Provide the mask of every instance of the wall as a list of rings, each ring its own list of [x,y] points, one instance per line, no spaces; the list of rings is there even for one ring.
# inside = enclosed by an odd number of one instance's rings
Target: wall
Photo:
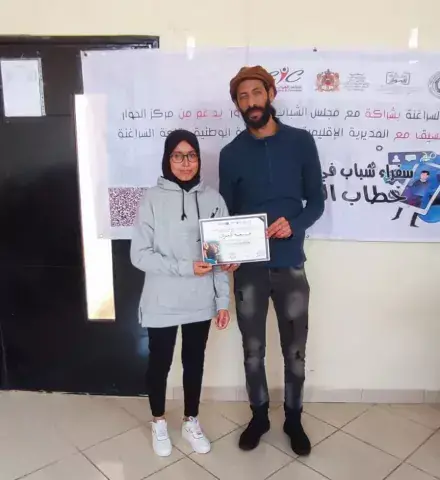
[[[308,273],[312,289],[311,322],[308,356],[307,396],[315,400],[360,401],[362,389],[366,401],[412,401],[433,400],[436,391],[440,391],[440,350],[438,346],[440,331],[437,285],[440,268],[440,246],[433,244],[391,244],[314,241],[307,244]],[[440,16],[440,3],[436,0],[372,0],[362,4],[348,0],[301,2],[286,0],[271,2],[260,0],[193,0],[186,2],[179,0],[75,0],[0,0],[0,34],[82,35],[160,34],[162,49],[185,49],[188,37],[194,37],[196,46],[237,46],[241,45],[351,49],[407,49],[411,30],[418,27],[418,47],[422,50],[440,50],[437,20]],[[214,332],[209,343],[205,382],[206,387],[228,387],[223,392],[229,399],[238,392],[242,397],[244,384],[240,338],[235,322],[226,333]],[[272,389],[282,388],[282,365],[274,317],[271,313],[268,323],[268,378]],[[169,383],[172,388],[181,385],[180,362],[175,362]]]

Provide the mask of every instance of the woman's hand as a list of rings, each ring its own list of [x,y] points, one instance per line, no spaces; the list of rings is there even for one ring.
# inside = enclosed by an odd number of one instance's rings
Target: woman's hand
[[[228,310],[219,310],[217,317],[215,319],[216,326],[219,330],[223,330],[226,329],[230,322],[230,315]]]
[[[221,267],[222,271],[227,272],[229,273],[234,272],[240,267],[240,264],[223,264]]]
[[[209,263],[201,261],[196,261],[198,262],[194,262],[193,267],[194,265],[194,274],[197,276],[202,276],[212,271],[212,265]]]

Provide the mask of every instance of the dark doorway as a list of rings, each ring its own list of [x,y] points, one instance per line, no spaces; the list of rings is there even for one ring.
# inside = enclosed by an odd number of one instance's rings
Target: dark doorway
[[[0,37],[0,58],[42,58],[46,116],[41,118],[5,118],[0,94],[0,382],[2,389],[36,390],[131,395],[145,393],[144,376],[147,361],[137,320],[137,307],[143,276],[130,265],[128,241],[113,241],[113,260],[116,312],[116,322],[91,322],[87,320],[81,230],[74,113],[74,95],[82,92],[80,51],[94,49],[159,48],[159,37],[76,37],[70,38]]]

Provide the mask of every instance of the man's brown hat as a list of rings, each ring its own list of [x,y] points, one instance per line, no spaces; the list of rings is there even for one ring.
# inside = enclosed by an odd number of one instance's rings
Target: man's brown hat
[[[258,66],[249,67],[245,67],[241,68],[237,75],[230,81],[230,94],[233,101],[236,101],[238,87],[241,82],[252,79],[261,80],[265,85],[267,89],[272,87],[276,96],[277,92],[275,85],[275,81],[273,77],[267,70],[262,67],[258,65]]]

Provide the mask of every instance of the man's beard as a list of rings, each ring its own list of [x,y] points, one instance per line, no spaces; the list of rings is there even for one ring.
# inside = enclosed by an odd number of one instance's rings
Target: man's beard
[[[275,116],[275,110],[268,99],[264,107],[250,107],[244,112],[240,109],[243,119],[247,126],[252,129],[257,130],[262,128],[266,126],[272,116]],[[261,112],[260,118],[255,120],[249,117],[256,112]]]

